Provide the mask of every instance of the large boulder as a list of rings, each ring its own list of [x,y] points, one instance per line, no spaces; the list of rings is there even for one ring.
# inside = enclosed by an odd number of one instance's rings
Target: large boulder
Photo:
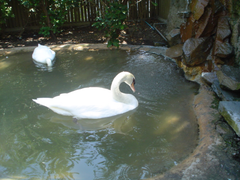
[[[217,71],[217,75],[220,85],[226,87],[231,90],[240,90],[240,68],[236,68],[231,66],[225,65],[223,65],[221,69],[222,70]]]
[[[197,66],[201,64],[206,61],[207,58],[211,49],[213,41],[211,37],[205,37],[203,38],[191,38],[187,40],[186,41],[183,46],[183,57],[184,63],[188,66]]]
[[[238,136],[240,136],[240,102],[236,101],[220,101],[219,106],[219,111],[220,113],[228,123],[231,126]]]

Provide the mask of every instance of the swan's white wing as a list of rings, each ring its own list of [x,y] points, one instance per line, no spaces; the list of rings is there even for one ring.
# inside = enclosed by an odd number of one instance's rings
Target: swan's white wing
[[[32,55],[32,57],[35,61],[43,63],[46,63],[46,59],[48,59],[53,60],[55,57],[55,52],[50,49],[50,48],[46,46],[42,46],[42,45],[34,49],[34,51]]]
[[[88,118],[95,119],[113,116],[115,115],[124,113],[130,110],[134,109],[134,108],[123,103],[114,100],[111,95],[111,91],[107,89],[101,88],[85,88],[81,89],[68,93],[64,94],[60,94],[60,95],[53,98],[39,98],[34,101],[51,109],[55,112],[59,114],[71,116],[78,118]]]
[[[58,105],[63,99],[65,103],[63,108],[67,109],[71,112],[74,117],[79,118],[88,118],[95,119],[113,116],[117,114],[120,114],[125,112],[129,110],[129,108],[127,105],[120,102],[116,101],[112,98],[111,91],[107,89],[101,88],[86,88],[78,90],[72,92],[68,94],[61,94],[58,99],[58,97],[56,97],[57,102],[59,99]]]

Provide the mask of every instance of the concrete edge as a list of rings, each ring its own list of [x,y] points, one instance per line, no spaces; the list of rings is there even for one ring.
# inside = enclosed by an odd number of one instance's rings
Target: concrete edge
[[[85,43],[81,44],[69,44],[53,45],[47,46],[49,47],[56,52],[61,50],[78,51],[94,51],[112,49],[118,49],[115,47],[107,48],[107,45],[105,44],[90,44]],[[164,56],[165,56],[167,47],[161,47],[141,45],[120,45],[119,49],[123,50],[132,51],[146,51],[151,53],[160,54]],[[26,52],[31,52],[38,46],[29,46],[25,47],[19,47],[3,49],[0,49],[0,56],[5,56],[17,53]]]
[[[199,140],[198,144],[193,153],[179,164],[171,168],[170,170],[163,174],[157,175],[156,177],[150,178],[147,180],[178,179],[208,179],[209,175],[205,172],[209,169],[213,169],[215,166],[219,166],[220,163],[218,159],[215,155],[217,149],[215,147],[220,144],[224,143],[220,135],[216,132],[215,127],[213,121],[219,120],[220,116],[217,110],[212,108],[212,103],[214,99],[214,95],[213,92],[209,91],[206,86],[202,84],[197,95],[196,95],[194,99],[193,106],[196,117],[198,121],[199,129]]]

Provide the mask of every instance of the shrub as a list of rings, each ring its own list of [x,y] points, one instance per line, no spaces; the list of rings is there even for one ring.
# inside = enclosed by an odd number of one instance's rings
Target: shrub
[[[120,33],[120,31],[125,29],[127,27],[124,23],[127,17],[127,6],[118,2],[112,2],[108,1],[107,0],[108,4],[105,8],[105,14],[96,18],[96,22],[92,26],[96,27],[97,29],[101,29],[105,30],[105,37],[109,38],[107,47],[114,46],[119,47],[119,42],[118,37]]]

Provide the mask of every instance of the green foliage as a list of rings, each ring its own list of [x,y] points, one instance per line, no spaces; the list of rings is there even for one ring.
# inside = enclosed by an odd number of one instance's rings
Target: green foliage
[[[240,16],[240,1],[238,0],[233,0],[233,12],[239,16]]]
[[[0,9],[1,7],[0,12],[1,16],[0,17],[0,31],[1,29],[1,25],[5,23],[7,18],[11,17],[15,17],[14,16],[12,13],[12,8],[13,7],[9,6],[8,2],[4,1],[5,0],[0,0]]]
[[[42,16],[42,20],[40,23],[42,27],[41,28],[39,33],[44,35],[45,36],[49,36],[51,35],[50,32],[54,33],[52,34],[57,34],[60,32],[60,28],[64,23],[66,21],[65,16],[67,14],[67,10],[65,10],[69,7],[65,6],[67,0],[62,0],[64,1],[59,0],[58,1],[54,1],[50,4],[44,7],[47,9],[47,14],[43,14]],[[49,23],[48,21],[49,19]]]
[[[43,36],[48,36],[57,34],[60,32],[60,28],[64,23],[66,21],[65,17],[69,9],[70,8],[77,5],[79,1],[75,0],[51,0],[47,1],[37,0],[17,0],[19,1],[27,8],[31,11],[40,13],[41,19],[39,23],[40,23],[41,27],[39,33],[45,35]]]
[[[158,4],[159,3],[156,3],[152,1],[151,0],[151,4],[155,6],[156,8]]]
[[[101,29],[105,30],[105,37],[109,38],[108,45],[107,44],[108,47],[113,46],[119,47],[119,40],[117,39],[120,33],[120,31],[125,29],[127,25],[123,24],[127,17],[127,6],[116,1],[115,2],[111,2],[108,0],[108,3],[105,8],[105,14],[96,18],[96,22],[92,26],[96,27],[97,29]]]
[[[39,34],[45,35],[44,36],[44,37],[48,37],[52,34],[50,34],[51,28],[47,26],[43,25],[40,29]]]
[[[215,96],[213,101],[212,102],[210,107],[214,109],[218,109],[219,101],[220,101],[218,97]]]

